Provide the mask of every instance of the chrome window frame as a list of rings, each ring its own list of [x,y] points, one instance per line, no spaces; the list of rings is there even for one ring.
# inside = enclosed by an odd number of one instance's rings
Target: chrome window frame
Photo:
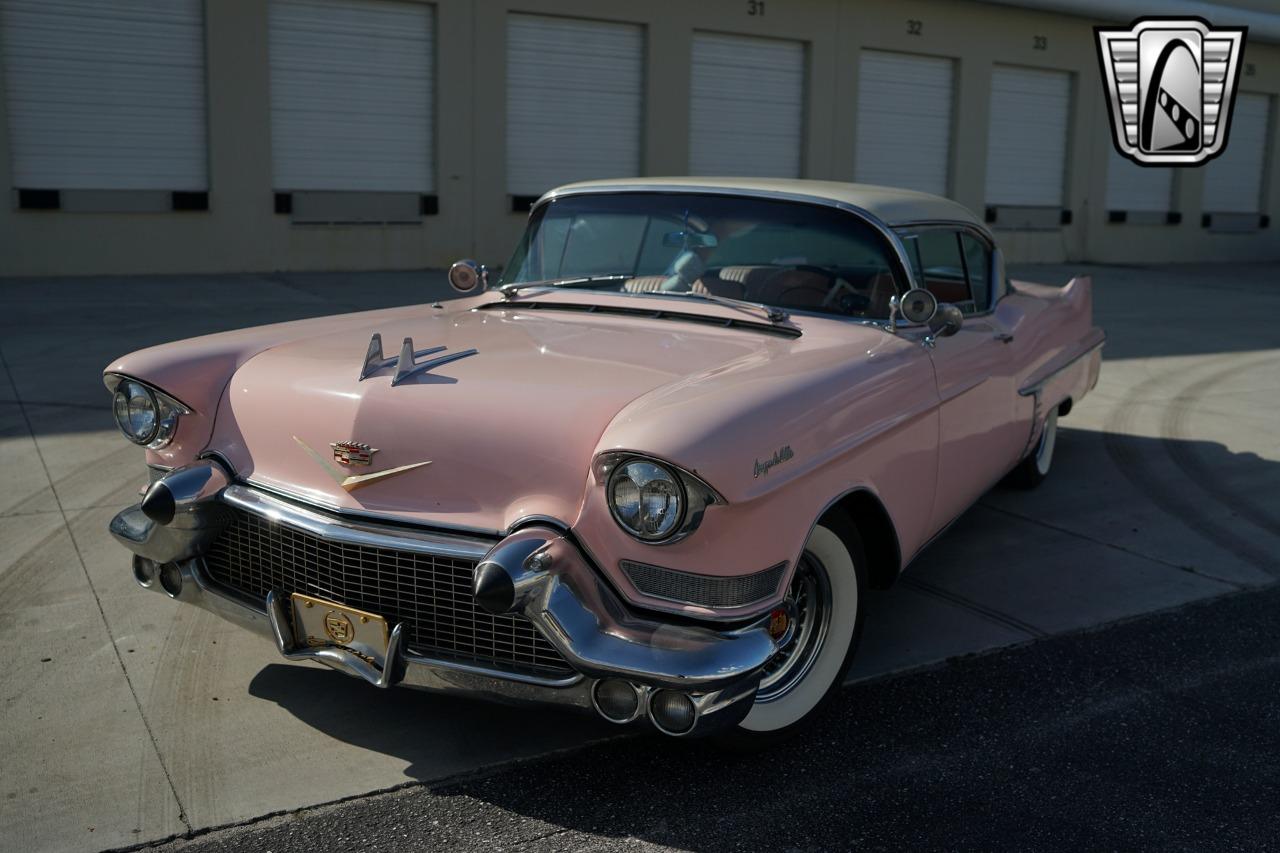
[[[996,264],[997,254],[1000,250],[989,231],[972,223],[956,220],[921,220],[901,223],[893,227],[901,237],[918,231],[947,229],[966,232],[977,238],[987,247],[989,254],[987,279],[992,297],[987,309],[980,312],[964,313],[965,319],[987,317],[994,314],[1000,301],[1010,292],[1005,285],[1005,276],[996,274],[1004,269],[1003,262]],[[899,328],[912,325],[903,320],[898,319]]]

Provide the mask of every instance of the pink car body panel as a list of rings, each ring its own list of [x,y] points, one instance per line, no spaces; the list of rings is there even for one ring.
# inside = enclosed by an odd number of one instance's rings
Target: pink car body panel
[[[727,619],[743,613],[678,604],[642,595],[618,566],[623,559],[715,577],[755,573],[783,561],[793,567],[816,520],[838,497],[863,489],[879,499],[895,527],[902,564],[1014,465],[1032,445],[1045,412],[1069,397],[1077,401],[1096,381],[1101,333],[1091,325],[1091,282],[1079,278],[1063,289],[1018,283],[989,314],[967,319],[960,332],[926,349],[919,328],[898,331],[832,317],[794,316],[803,335],[793,338],[682,321],[538,309],[488,293],[435,307],[417,306],[267,326],[155,347],[126,356],[106,369],[150,382],[195,409],[181,420],[175,441],[148,460],[167,467],[191,462],[204,450],[220,452],[243,480],[321,506],[431,525],[499,533],[535,516],[561,521],[625,597],[652,608]],[[709,482],[728,502],[708,509],[697,533],[670,545],[650,545],[631,538],[615,523],[590,468],[595,455],[610,450],[640,451],[683,467]],[[341,488],[294,438],[327,455],[329,443],[353,439],[376,447],[375,470],[430,460],[431,465],[349,493]],[[391,366],[359,381],[363,352],[376,331],[393,354],[406,336],[419,348],[478,349],[478,353],[391,386]],[[635,296],[567,291],[537,294],[540,303],[636,306]],[[644,304],[727,319],[743,319],[742,312],[712,304],[650,295]],[[756,465],[789,446],[790,458],[760,474]],[[784,583],[771,601],[750,606],[752,613],[781,599]]]

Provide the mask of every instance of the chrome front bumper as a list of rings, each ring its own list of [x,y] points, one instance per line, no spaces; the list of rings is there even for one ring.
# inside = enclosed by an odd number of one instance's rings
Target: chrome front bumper
[[[634,612],[601,578],[578,547],[557,530],[543,526],[525,528],[498,542],[393,527],[320,512],[236,483],[214,462],[201,462],[173,472],[153,484],[141,503],[120,512],[110,523],[110,533],[134,553],[134,574],[140,585],[207,610],[272,640],[286,659],[315,661],[382,687],[401,685],[437,692],[466,694],[501,701],[550,703],[595,710],[615,722],[628,722],[648,715],[651,698],[661,690],[681,693],[696,711],[692,733],[702,734],[738,723],[751,707],[762,670],[787,638],[773,639],[765,619],[733,630],[661,620]],[[562,678],[537,677],[415,655],[404,648],[395,625],[384,666],[339,647],[313,648],[295,641],[287,614],[288,590],[273,591],[264,602],[248,600],[214,583],[202,566],[202,557],[229,522],[231,507],[337,542],[356,542],[478,560],[477,577],[510,582],[510,590],[500,583],[497,601],[480,601],[486,608],[523,614],[554,647],[575,672]],[[625,719],[607,715],[593,699],[598,684],[629,683],[636,693],[636,711]]]

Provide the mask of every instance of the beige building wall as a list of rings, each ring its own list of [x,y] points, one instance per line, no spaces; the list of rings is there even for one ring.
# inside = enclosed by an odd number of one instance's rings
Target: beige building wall
[[[0,275],[21,275],[417,268],[443,265],[467,255],[491,264],[504,264],[526,217],[512,212],[505,176],[506,14],[515,11],[637,23],[646,27],[643,170],[646,175],[682,174],[687,170],[692,37],[698,30],[801,40],[807,44],[808,73],[803,164],[805,177],[853,180],[859,59],[864,48],[953,58],[957,70],[949,193],[981,215],[983,211],[991,71],[995,63],[1067,71],[1073,76],[1073,96],[1064,205],[1072,211],[1072,224],[1044,231],[996,231],[1009,256],[1016,261],[1085,260],[1134,263],[1183,260],[1280,259],[1280,224],[1243,234],[1217,234],[1201,226],[1202,169],[1180,169],[1174,183],[1180,225],[1112,224],[1104,206],[1110,134],[1090,20],[999,5],[947,0],[764,0],[764,14],[750,15],[747,0],[649,0],[643,4],[581,0],[436,0],[436,184],[440,213],[409,225],[301,225],[273,212],[266,0],[205,1],[210,184],[208,211],[173,213],[85,213],[19,210],[11,182],[5,110],[0,108],[0,183],[11,196],[0,208]],[[1243,91],[1280,95],[1280,46],[1250,40],[1244,57],[1255,73],[1240,80]],[[1280,207],[1280,145],[1274,124],[1280,105],[1273,101],[1263,214]]]

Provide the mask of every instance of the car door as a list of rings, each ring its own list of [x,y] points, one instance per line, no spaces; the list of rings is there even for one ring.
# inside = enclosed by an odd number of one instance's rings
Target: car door
[[[918,285],[927,289],[941,302],[961,308],[965,321],[955,335],[934,338],[922,329],[915,333],[931,355],[939,399],[939,443],[937,484],[931,517],[934,531],[941,529],[980,497],[1012,467],[1025,444],[1025,430],[1015,419],[1016,366],[1010,352],[1011,330],[1003,327],[992,303],[1000,293],[992,273],[992,247],[983,235],[962,226],[932,226],[902,234]]]

